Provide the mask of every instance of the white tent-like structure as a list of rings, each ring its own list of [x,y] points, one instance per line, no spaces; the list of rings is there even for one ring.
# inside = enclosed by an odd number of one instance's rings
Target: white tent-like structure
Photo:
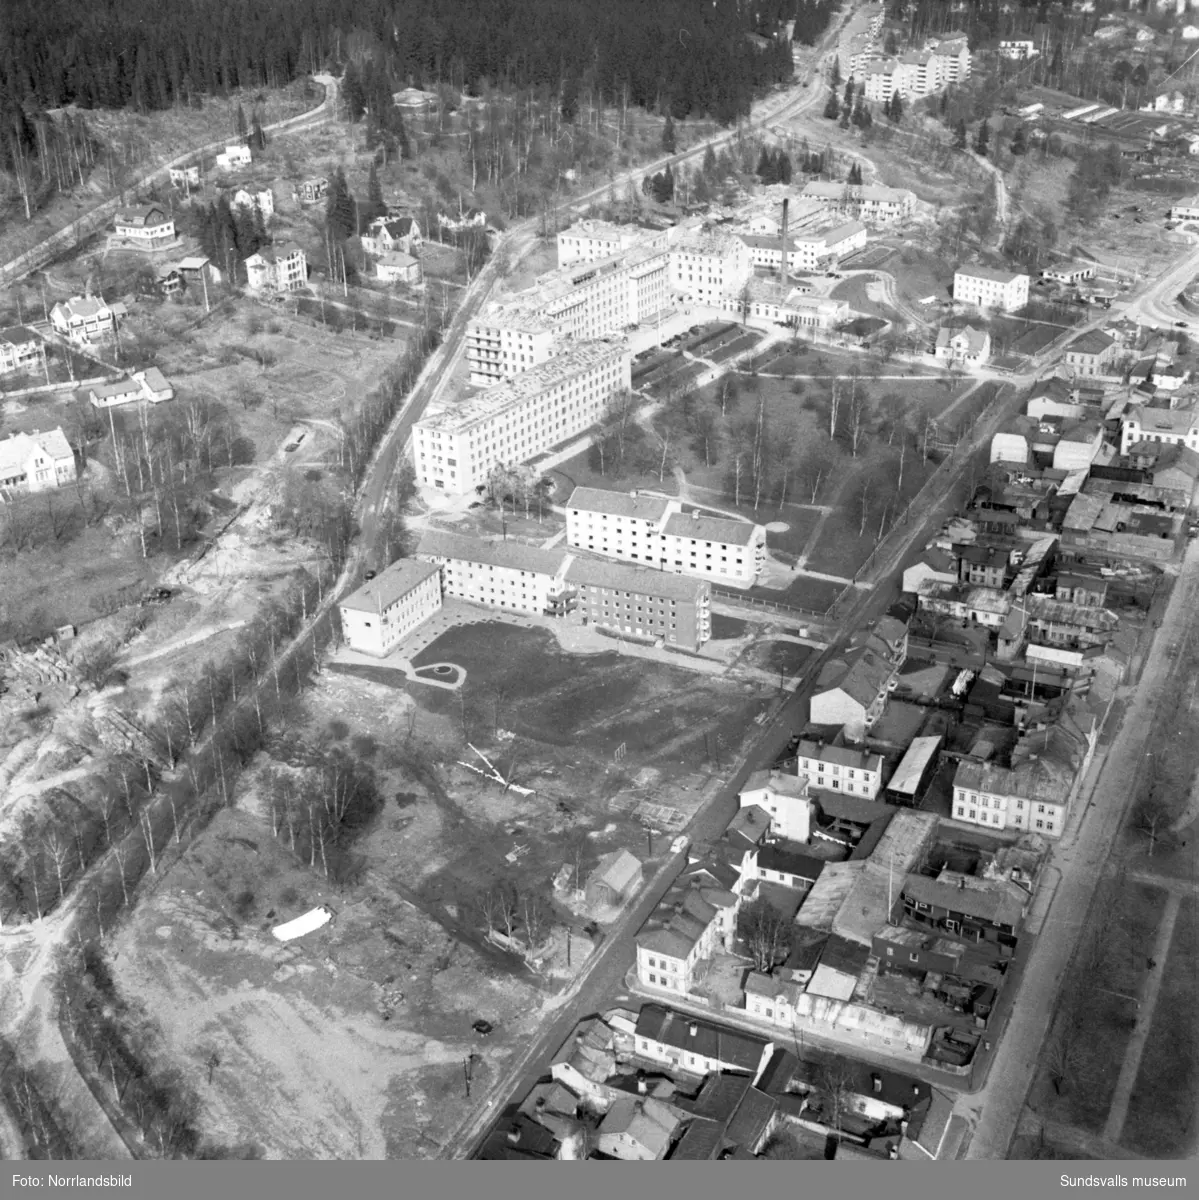
[[[324,926],[332,919],[333,913],[329,907],[322,905],[290,921],[275,927],[272,931],[273,936],[283,943],[303,936]]]

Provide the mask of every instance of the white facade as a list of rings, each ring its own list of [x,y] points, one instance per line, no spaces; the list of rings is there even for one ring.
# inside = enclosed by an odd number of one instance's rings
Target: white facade
[[[824,745],[805,741],[798,747],[796,769],[799,775],[806,777],[809,785],[824,790],[839,791],[873,800],[882,788],[882,770],[884,761],[881,755],[841,746]]]
[[[1178,444],[1199,452],[1199,413],[1189,410],[1176,410],[1133,406],[1123,417],[1121,427],[1121,454],[1127,454],[1130,446],[1135,443],[1145,441],[1157,442],[1170,445]]]
[[[739,795],[739,807],[758,806],[770,815],[772,833],[785,840],[806,844],[810,836],[812,802],[807,793],[807,780],[775,771],[753,773]],[[757,778],[765,774],[765,779]]]
[[[956,302],[1005,311],[1014,311],[1025,306],[1028,302],[1030,278],[1027,274],[1006,272],[984,267],[959,268],[955,273],[953,297]]]
[[[153,205],[136,208],[118,211],[114,218],[114,239],[129,246],[149,250],[176,242],[175,223],[163,210]]]
[[[560,267],[579,262],[591,262],[618,255],[637,246],[651,245],[665,247],[669,242],[669,231],[655,231],[632,225],[622,225],[596,220],[582,220],[557,235],[557,260]]]
[[[658,569],[741,586],[752,586],[766,561],[766,534],[763,526],[746,522],[684,513],[681,501],[649,499],[649,503],[636,495],[577,487],[566,505],[568,545],[608,557]]]
[[[188,186],[199,187],[201,180],[199,165],[193,165],[184,167],[169,169],[169,178],[172,185],[178,187]]]
[[[473,384],[485,384],[507,379],[549,360],[555,353],[555,343],[566,337],[582,340],[605,337],[641,323],[671,307],[669,259],[665,246],[642,245],[608,258],[571,263],[543,276],[540,282],[508,301],[492,305],[468,325],[466,352]]]
[[[218,169],[227,171],[250,165],[252,160],[249,147],[245,145],[227,145],[224,151],[216,156],[215,162]]]
[[[401,560],[391,565],[339,604],[343,636],[351,650],[384,658],[409,634],[442,607],[442,592],[439,567],[435,564],[410,560]]]
[[[738,294],[753,272],[749,249],[739,237],[726,234],[697,232],[683,237],[670,251],[670,283],[678,291],[688,297],[692,303],[719,307],[725,294]]]
[[[83,297],[77,296],[55,304],[50,313],[51,325],[55,331],[72,341],[83,344],[91,344],[110,336],[114,333],[116,309],[100,300],[89,296]]]
[[[1031,39],[1013,39],[999,41],[998,54],[1002,57],[1010,60],[1021,61],[1035,56],[1039,53]]]
[[[890,224],[910,217],[915,210],[916,196],[909,190],[870,185],[854,185],[825,181],[812,181],[805,185],[802,195],[804,199],[814,201],[828,209],[856,214],[861,221],[874,225]]]
[[[0,330],[0,375],[18,372],[30,373],[44,371],[46,355],[45,342],[39,335],[22,325]]]
[[[266,247],[245,260],[248,287],[253,291],[272,290],[282,292],[300,290],[307,285],[307,267],[305,251],[291,243],[278,246]]]
[[[246,188],[239,188],[230,199],[230,207],[235,210],[257,208],[264,220],[270,219],[274,214],[275,210],[273,194],[271,188],[265,188],[258,191],[252,191]]]
[[[455,494],[465,494],[484,484],[496,464],[520,464],[588,430],[599,419],[612,395],[631,386],[629,349],[623,342],[580,342],[564,352],[505,383],[497,384],[451,408],[423,416],[413,429],[413,458],[419,483]]]
[[[0,499],[19,493],[36,493],[58,488],[74,481],[76,477],[75,457],[60,426],[45,433],[16,433],[0,439]]]

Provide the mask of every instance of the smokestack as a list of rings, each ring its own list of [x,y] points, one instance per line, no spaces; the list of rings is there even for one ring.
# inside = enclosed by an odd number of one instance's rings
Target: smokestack
[[[781,239],[781,245],[780,282],[785,284],[788,278],[787,243],[789,207],[789,199],[784,197],[782,208]]]

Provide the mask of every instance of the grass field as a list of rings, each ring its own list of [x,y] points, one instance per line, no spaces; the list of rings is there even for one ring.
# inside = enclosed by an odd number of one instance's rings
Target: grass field
[[[1030,1093],[1030,1106],[1042,1116],[1097,1133],[1102,1133],[1131,1034],[1136,1010],[1126,996],[1134,994],[1144,979],[1146,947],[1150,946],[1163,910],[1167,893],[1146,884],[1127,884],[1118,890],[1114,882],[1110,885],[1118,908],[1104,934],[1106,953],[1091,982],[1071,1002],[1069,1012],[1081,1021],[1086,1035],[1078,1039],[1059,1093],[1049,1078],[1049,1066],[1043,1064]],[[1048,1063],[1052,1056],[1048,1052],[1043,1060]]]
[[[1174,1158],[1194,1154],[1196,1139],[1196,1115],[1199,1110],[1199,1035],[1194,1018],[1195,993],[1199,975],[1199,909],[1193,897],[1181,903],[1166,962],[1157,965],[1163,976],[1150,1031],[1131,1098],[1121,1141],[1130,1148],[1155,1158]]]

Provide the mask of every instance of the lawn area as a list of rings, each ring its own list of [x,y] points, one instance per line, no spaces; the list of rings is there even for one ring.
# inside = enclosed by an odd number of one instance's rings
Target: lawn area
[[[873,276],[858,275],[841,281],[832,289],[831,298],[846,301],[854,312],[886,319],[893,319],[895,310],[875,299],[871,298],[870,292],[881,292],[881,286]]]
[[[1150,1157],[1177,1158],[1194,1152],[1196,1133],[1196,1115],[1199,1110],[1199,1035],[1194,1018],[1195,993],[1199,972],[1199,907],[1192,897],[1182,902],[1172,937],[1168,959],[1156,968],[1164,972],[1150,1031],[1131,1098],[1121,1143]]]
[[[761,600],[793,605],[815,613],[826,613],[834,601],[844,589],[844,585],[800,575],[796,577],[786,589],[781,591],[759,587],[748,589],[746,594]]]
[[[572,747],[606,759],[623,742],[630,758],[687,757],[692,763],[702,760],[705,730],[715,726],[735,730],[748,726],[758,708],[741,690],[721,680],[616,652],[575,656],[562,651],[550,632],[484,620],[447,631],[412,659],[416,667],[447,661],[466,668],[465,701],[489,711],[498,695],[504,727],[524,738],[559,747]],[[456,717],[461,706],[457,693],[414,686],[412,694],[422,708]]]
[[[746,332],[715,350],[709,352],[702,348],[697,352],[713,363],[722,363],[748,351],[762,340],[762,335],[755,332]]]
[[[610,490],[650,489],[670,495],[677,495],[677,486],[672,471],[665,472],[660,482],[657,470],[638,470],[635,462],[626,459],[625,471],[619,472],[608,462],[606,474],[602,474],[590,464],[590,449],[585,449],[571,458],[543,473],[555,482],[554,502],[560,504],[568,499],[574,487],[579,486]]]
[[[748,628],[748,622],[720,613],[713,613],[711,619],[713,640],[734,640],[744,635]]]
[[[1085,955],[1088,937],[1102,942],[1101,960],[1092,972],[1076,961],[1058,1004],[1058,1020],[1042,1054],[1042,1067],[1030,1093],[1029,1104],[1039,1115],[1097,1133],[1102,1133],[1133,1027],[1134,1008],[1126,996],[1134,994],[1144,980],[1146,947],[1150,947],[1167,899],[1165,891],[1145,884],[1123,884],[1113,879],[1102,886],[1083,934],[1080,953]],[[1068,1057],[1063,1062],[1056,1048],[1062,1045],[1061,1022],[1076,1021],[1082,1032],[1072,1040]],[[1062,1076],[1055,1087],[1054,1074]]]

